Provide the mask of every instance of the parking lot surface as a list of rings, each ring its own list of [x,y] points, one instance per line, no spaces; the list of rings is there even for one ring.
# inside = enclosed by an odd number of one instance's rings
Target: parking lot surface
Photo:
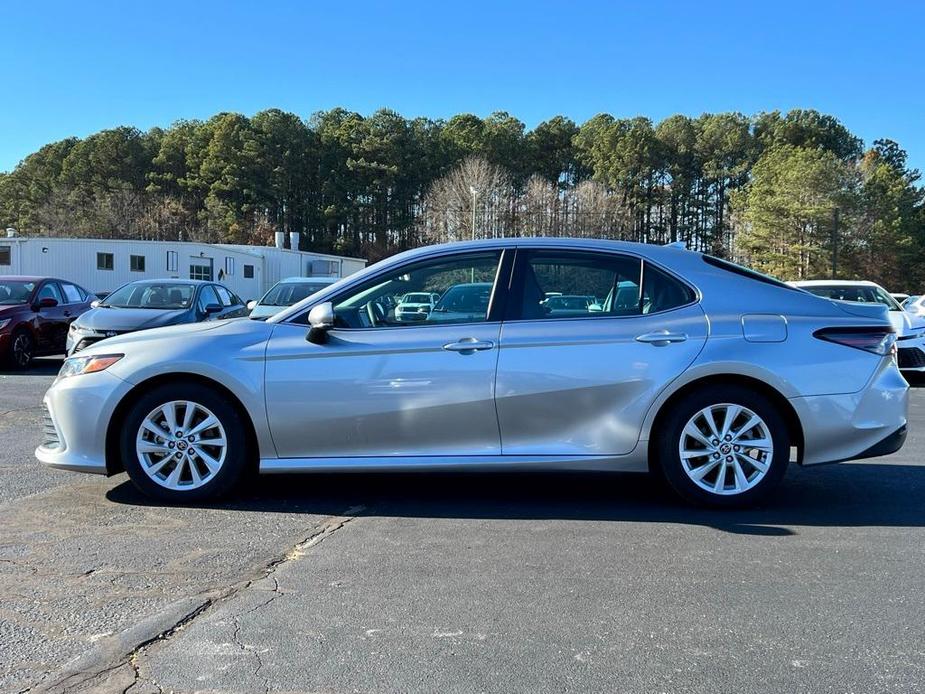
[[[366,691],[921,692],[925,681],[925,388],[912,392],[909,440],[900,452],[886,458],[808,469],[792,466],[779,492],[760,510],[723,512],[687,508],[642,475],[325,475],[258,479],[247,493],[214,507],[163,507],[141,498],[123,475],[107,479],[46,470],[31,457],[41,432],[41,397],[58,368],[55,360],[42,360],[27,374],[0,374],[0,691]]]

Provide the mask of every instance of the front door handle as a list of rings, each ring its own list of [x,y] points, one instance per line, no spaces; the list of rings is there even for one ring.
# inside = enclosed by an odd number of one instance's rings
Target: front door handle
[[[688,336],[683,333],[675,333],[665,330],[638,335],[635,339],[639,342],[650,344],[657,346],[665,346],[670,344],[683,342],[687,340]]]
[[[468,338],[463,338],[456,342],[447,344],[443,346],[444,350],[456,352],[463,354],[471,354],[478,351],[488,350],[494,348],[494,342],[490,341],[483,341],[470,337]]]

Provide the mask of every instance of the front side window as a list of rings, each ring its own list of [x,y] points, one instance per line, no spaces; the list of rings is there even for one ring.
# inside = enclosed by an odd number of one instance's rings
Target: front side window
[[[110,253],[97,252],[97,268],[100,270],[114,270],[114,255]]]
[[[199,300],[199,307],[201,311],[205,311],[205,308],[210,305],[221,305],[218,297],[215,291],[211,285],[206,285],[202,287]]]
[[[500,250],[478,253],[464,254],[423,261],[398,268],[334,299],[335,326],[342,328],[403,327],[442,324],[484,322],[488,319],[492,291],[501,255]],[[418,312],[396,311],[405,296],[418,293],[440,296],[431,310]]]
[[[50,282],[46,282],[40,289],[36,297],[36,299],[40,301],[43,299],[53,299],[59,304],[64,303],[61,293],[56,283]]]

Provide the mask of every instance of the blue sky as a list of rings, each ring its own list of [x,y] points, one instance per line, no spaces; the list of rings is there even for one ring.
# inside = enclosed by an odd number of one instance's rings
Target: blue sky
[[[531,126],[560,112],[580,122],[603,110],[619,117],[645,115],[656,121],[672,114],[735,110],[750,114],[761,110],[813,108],[835,115],[868,143],[881,136],[895,139],[909,152],[911,164],[925,170],[925,3],[917,2],[635,2],[391,2],[245,2],[198,0],[145,2],[6,2],[0,24],[0,170],[10,170],[23,157],[49,141],[128,123],[143,129],[185,118],[206,118],[222,110],[250,114],[272,106],[305,115],[340,105],[366,114],[385,106],[408,116],[446,117],[462,112],[508,111]]]

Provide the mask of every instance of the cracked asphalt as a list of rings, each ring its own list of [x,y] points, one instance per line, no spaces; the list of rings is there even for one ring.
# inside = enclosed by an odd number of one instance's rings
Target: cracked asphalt
[[[215,507],[163,507],[139,497],[123,475],[105,479],[43,469],[31,456],[41,432],[40,400],[59,363],[42,359],[29,374],[0,374],[0,691],[115,692],[462,692],[613,691],[640,692],[922,692],[925,686],[925,389],[912,391],[911,433],[904,450],[887,458],[809,469],[792,466],[777,496],[761,510],[720,512],[686,508],[640,475],[328,475],[258,479],[244,495]]]

